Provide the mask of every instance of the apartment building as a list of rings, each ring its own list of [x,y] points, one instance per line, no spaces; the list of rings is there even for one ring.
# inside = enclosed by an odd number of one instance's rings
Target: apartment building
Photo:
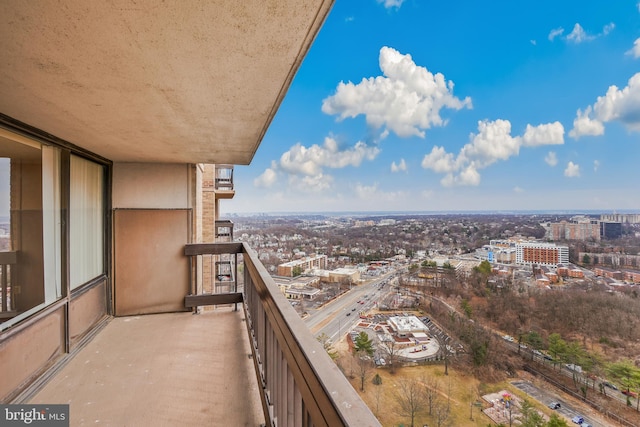
[[[603,214],[600,216],[600,220],[606,222],[612,222],[632,224],[640,224],[640,214],[637,213],[633,214],[620,214],[614,213],[612,214]]]
[[[557,223],[550,223],[547,227],[547,237],[551,240],[590,240],[599,241],[601,238],[601,231],[599,221],[591,219],[587,217],[575,217],[570,221],[561,221]]]
[[[569,264],[569,250],[568,246],[559,246],[551,243],[531,242],[521,242],[516,245],[516,263],[523,265],[536,265],[556,267],[560,264]]]
[[[249,165],[296,72],[333,5],[333,0],[293,0],[194,2],[132,1],[87,3],[79,0],[60,3],[12,1],[0,2],[0,44],[4,60],[0,68],[0,211],[3,245],[0,254],[0,401],[6,403],[70,404],[72,426],[82,419],[119,425],[380,425],[309,332],[248,245],[224,238],[216,203],[233,196],[233,187],[216,186],[216,165]],[[242,289],[206,287],[217,275],[222,257],[242,258]],[[231,307],[194,316],[204,306]]]
[[[305,257],[278,265],[277,270],[277,276],[291,277],[294,275],[294,271],[298,271],[302,273],[309,270],[318,269],[323,270],[327,268],[327,261],[328,259],[326,255],[312,255],[314,256]]]

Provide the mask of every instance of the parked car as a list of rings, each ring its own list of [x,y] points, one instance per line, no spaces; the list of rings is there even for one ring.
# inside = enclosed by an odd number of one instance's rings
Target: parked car
[[[552,402],[547,406],[551,409],[555,410],[560,408],[561,406],[562,405],[558,402]]]
[[[565,364],[566,368],[572,371],[574,371],[578,373],[582,373],[582,368],[580,365],[570,364]]]
[[[577,415],[572,418],[572,422],[576,424],[580,425],[584,423],[584,418],[582,416],[578,415]]]
[[[604,381],[603,384],[604,386],[610,388],[614,390],[618,390],[618,388],[615,384],[608,382]]]
[[[635,392],[627,390],[623,390],[622,393],[623,394],[632,397],[637,397],[637,394]]]

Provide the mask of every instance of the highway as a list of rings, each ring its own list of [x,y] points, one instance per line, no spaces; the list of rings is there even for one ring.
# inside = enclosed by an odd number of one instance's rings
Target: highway
[[[324,333],[334,342],[339,341],[341,337],[356,325],[359,320],[360,311],[367,311],[375,307],[380,300],[387,294],[395,291],[390,283],[395,273],[393,271],[374,279],[368,283],[361,285],[355,285],[348,291],[319,308],[307,310],[308,315],[304,320],[311,332],[316,337]]]

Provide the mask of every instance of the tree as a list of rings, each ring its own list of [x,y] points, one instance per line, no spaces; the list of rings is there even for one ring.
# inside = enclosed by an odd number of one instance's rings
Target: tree
[[[379,374],[376,374],[373,378],[372,383],[377,386],[375,388],[376,410],[376,416],[380,415],[379,414],[379,404],[381,392],[382,379]]]
[[[337,359],[339,357],[339,353],[333,348],[332,343],[329,336],[325,333],[323,331],[323,333],[316,337],[316,338],[323,346],[323,347],[328,354],[331,358],[333,360]]]
[[[383,351],[386,357],[386,361],[390,368],[390,373],[395,373],[397,363],[399,348],[394,338],[389,336],[384,338],[381,342]]]
[[[545,427],[545,422],[543,417],[527,399],[525,399],[522,404],[520,410],[521,414],[520,421],[523,427]]]
[[[363,353],[371,357],[374,354],[373,341],[371,340],[366,332],[362,331],[356,336],[354,344],[354,349],[355,353]]]
[[[490,263],[486,260],[483,260],[478,266],[474,267],[474,271],[475,271],[485,276],[489,276],[490,275],[492,271],[492,267]]]
[[[431,416],[433,412],[435,403],[439,394],[438,395],[439,382],[434,378],[430,378],[424,381],[425,386],[424,391],[428,409],[428,414]]]
[[[575,341],[568,344],[566,348],[564,360],[568,363],[574,365],[578,365],[582,366],[585,362],[586,356],[586,352],[578,342]],[[578,374],[577,369],[572,369],[572,376],[574,384],[577,387]],[[583,390],[583,394],[586,394],[586,390],[587,389]]]
[[[587,265],[591,263],[591,259],[589,255],[588,254],[584,254],[583,256],[582,263],[585,265]]]
[[[549,335],[548,340],[549,345],[548,350],[553,358],[553,362],[555,366],[558,360],[565,357],[566,352],[567,348],[567,344],[561,337],[559,333],[554,333]]]
[[[395,396],[394,395],[398,407],[397,411],[399,415],[410,419],[410,426],[414,427],[415,419],[417,415],[424,411],[426,399],[421,386],[415,378],[408,378],[399,382]]]
[[[434,416],[436,423],[436,427],[442,427],[450,416],[450,409],[449,405],[443,402],[438,401],[435,405],[434,412]]]
[[[357,355],[358,361],[358,373],[361,383],[361,391],[365,392],[365,382],[372,368],[372,364],[371,357],[367,355],[365,350],[360,350]]]
[[[629,360],[624,360],[624,361],[613,363],[607,367],[607,371],[609,375],[620,382],[625,387],[627,394],[627,400],[629,407],[630,405],[629,394],[634,388],[637,392],[640,388],[640,370]],[[640,411],[640,399],[636,399],[637,401],[636,409]]]
[[[560,417],[556,414],[552,414],[549,420],[546,425],[546,427],[569,427],[565,419],[564,419]]]
[[[292,277],[296,277],[301,275],[303,272],[303,270],[301,266],[294,266],[292,269]]]
[[[534,350],[539,350],[543,347],[544,343],[542,338],[539,333],[532,331],[528,332],[523,338],[525,343],[526,343]],[[532,350],[532,361],[534,358],[535,353]]]
[[[467,318],[471,318],[473,314],[473,309],[467,299],[462,299],[461,303],[461,307]]]

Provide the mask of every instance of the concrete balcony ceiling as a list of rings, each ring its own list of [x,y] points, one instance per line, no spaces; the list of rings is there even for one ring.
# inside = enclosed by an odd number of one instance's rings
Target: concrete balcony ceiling
[[[331,8],[334,0],[192,0],[178,1],[142,0],[108,0],[97,2],[81,0],[52,1],[3,0],[0,4],[0,113],[112,160],[127,162],[212,163],[249,164],[304,57]]]

